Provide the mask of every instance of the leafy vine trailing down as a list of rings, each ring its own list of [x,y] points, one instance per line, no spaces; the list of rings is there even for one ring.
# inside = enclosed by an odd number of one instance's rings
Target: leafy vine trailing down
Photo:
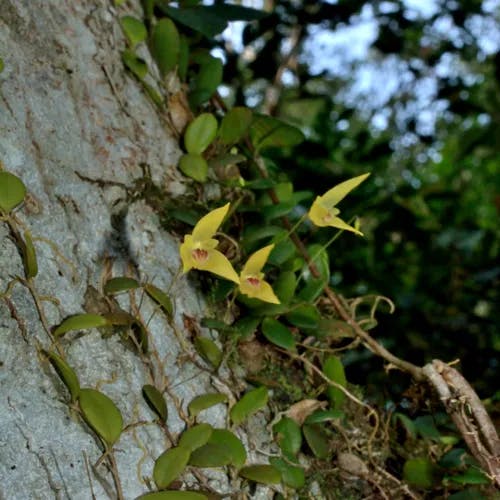
[[[143,421],[125,425],[117,405],[98,389],[81,387],[77,374],[65,359],[64,346],[67,332],[91,328],[118,331],[131,343],[150,375],[152,383],[143,386],[143,395],[171,445],[154,461],[153,480],[158,491],[147,493],[140,498],[200,500],[212,492],[199,468],[232,466],[241,480],[281,486],[280,495],[306,495],[313,482],[319,483],[323,496],[367,493],[384,498],[419,497],[427,491],[446,492],[470,484],[500,486],[500,442],[484,406],[468,383],[453,367],[437,359],[423,368],[396,357],[368,333],[380,305],[393,303],[382,297],[360,297],[347,301],[330,287],[329,245],[344,232],[362,235],[360,219],[344,222],[336,205],[368,178],[368,173],[344,181],[312,200],[312,193],[296,191],[282,170],[265,156],[271,148],[292,148],[304,138],[299,130],[277,119],[238,106],[228,110],[217,93],[223,75],[223,63],[203,47],[203,37],[212,38],[223,30],[229,20],[261,18],[266,13],[233,5],[200,6],[182,3],[179,8],[151,0],[143,1],[144,19],[124,15],[120,21],[128,43],[122,55],[125,66],[137,79],[186,149],[177,166],[202,194],[205,183],[217,184],[230,202],[207,211],[172,210],[170,223],[193,226],[178,248],[182,266],[174,281],[193,269],[218,276],[207,298],[222,307],[224,321],[207,317],[202,325],[219,330],[227,348],[225,352],[193,326],[195,351],[173,319],[174,305],[168,292],[137,278],[107,276],[100,299],[110,307],[107,313],[73,315],[52,328],[45,318],[43,300],[34,286],[38,270],[34,240],[13,211],[25,200],[26,188],[20,179],[7,171],[0,171],[0,212],[23,258],[25,277],[16,277],[1,296],[8,303],[12,287],[19,282],[30,292],[51,345],[40,348],[69,390],[69,407],[84,419],[102,443],[103,455],[94,468],[106,461],[113,476],[117,498],[124,498],[113,449],[123,432],[133,432]],[[233,429],[217,429],[195,421],[201,412],[212,406],[229,402],[225,393],[202,394],[189,403],[187,415],[171,392],[156,349],[134,296],[141,290],[167,318],[190,362],[216,373],[221,364],[244,364],[244,348],[271,360],[265,369],[254,370],[253,387],[231,406],[229,414]],[[386,368],[408,372],[416,383],[431,386],[456,428],[444,435],[423,416],[413,420],[402,413],[381,412],[364,401],[360,388],[349,387],[340,353],[357,348],[361,344],[388,364]],[[278,451],[267,463],[246,465],[246,450],[233,430],[270,403],[276,413],[272,428]],[[164,393],[171,397],[187,428],[179,438],[170,434]],[[202,486],[200,491],[180,491],[176,481],[189,466]],[[117,293],[129,293],[131,311],[122,310],[111,298]],[[337,228],[326,246],[315,243],[316,233]],[[137,53],[147,43],[156,67],[147,64]],[[188,123],[172,111],[176,87],[175,102],[183,102]],[[355,477],[369,485],[362,492],[346,479]],[[388,457],[401,462],[401,466],[387,465]],[[405,441],[401,445],[396,435],[403,429]],[[463,439],[472,457],[459,447]],[[267,385],[273,387],[276,397],[271,400]],[[291,397],[291,385],[296,384],[297,393]],[[360,311],[368,303],[369,314]],[[266,375],[274,364],[278,370]]]

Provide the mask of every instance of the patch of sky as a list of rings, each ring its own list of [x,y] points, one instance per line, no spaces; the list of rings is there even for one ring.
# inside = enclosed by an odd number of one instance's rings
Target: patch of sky
[[[479,48],[482,52],[482,57],[494,54],[500,50],[500,28],[497,21],[493,18],[489,16],[475,15],[466,20],[465,26],[475,38]]]

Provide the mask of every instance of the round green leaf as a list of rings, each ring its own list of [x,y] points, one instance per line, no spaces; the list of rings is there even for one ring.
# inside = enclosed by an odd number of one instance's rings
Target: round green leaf
[[[403,467],[403,478],[411,485],[421,488],[431,488],[434,483],[434,476],[435,468],[432,462],[426,458],[414,458],[406,461]]]
[[[217,121],[214,115],[210,113],[202,113],[189,124],[184,135],[184,145],[188,153],[195,154],[199,154],[203,153],[216,137],[218,125]]]
[[[165,422],[168,417],[168,411],[167,406],[165,400],[163,396],[157,388],[152,385],[147,384],[143,386],[142,391],[145,400],[152,410]]]
[[[212,426],[206,423],[201,423],[190,428],[183,432],[180,438],[178,445],[184,448],[189,450],[191,452],[199,448],[207,443],[211,435],[213,430]]]
[[[289,457],[294,457],[299,451],[302,444],[302,433],[300,427],[295,420],[288,417],[284,417],[273,426],[273,432],[280,447],[284,454]]]
[[[202,493],[190,491],[181,491],[173,490],[171,491],[164,491],[158,492],[148,493],[137,498],[137,500],[208,500],[208,497]]]
[[[218,368],[222,360],[222,352],[216,344],[211,339],[204,337],[196,337],[194,344],[195,348],[200,355],[209,363],[215,368]]]
[[[87,329],[105,326],[110,324],[107,319],[100,315],[96,314],[78,314],[69,317],[62,321],[60,325],[55,328],[53,332],[54,336],[58,337],[69,331]]]
[[[179,60],[180,46],[180,39],[178,31],[171,19],[167,18],[163,18],[154,26],[151,38],[151,51],[153,56],[157,63],[159,71],[163,75],[173,70],[177,65]]]
[[[266,406],[268,399],[268,391],[266,387],[262,386],[247,393],[231,408],[230,413],[231,420],[234,425],[239,425],[250,416]]]
[[[240,469],[239,474],[241,477],[257,482],[265,484],[276,484],[281,482],[281,473],[274,466],[270,465],[252,465]]]
[[[253,116],[251,109],[244,107],[234,107],[228,111],[222,120],[219,132],[220,139],[224,144],[229,145],[237,143],[246,133],[252,121]]]
[[[289,328],[288,328],[277,320],[270,318],[265,318],[262,323],[262,333],[269,341],[278,346],[291,351],[295,351],[296,348],[295,343],[295,339]]]
[[[307,424],[303,426],[303,433],[307,443],[314,455],[319,458],[323,459],[327,457],[329,453],[328,439],[323,430],[318,424]]]
[[[106,282],[103,288],[105,294],[108,295],[130,290],[138,288],[140,286],[136,279],[125,277],[115,277],[117,278],[112,278]]]
[[[79,395],[80,391],[80,386],[78,378],[76,374],[72,368],[68,365],[64,359],[57,354],[49,351],[43,351],[46,356],[48,357],[50,362],[63,382],[66,386],[70,393],[72,403],[76,401]]]
[[[130,16],[125,16],[120,19],[120,23],[125,34],[129,42],[132,49],[134,49],[136,45],[144,41],[147,37],[147,31],[145,25],[138,19],[134,17]]]
[[[335,356],[328,356],[323,365],[323,373],[331,380],[343,387],[346,387],[347,382],[343,365],[339,358]],[[334,409],[338,409],[343,403],[345,399],[345,394],[339,389],[330,385],[326,391],[329,400],[331,405]]]
[[[0,171],[0,212],[8,213],[23,201],[26,194],[26,188],[23,182],[15,175],[4,171]]]
[[[236,467],[239,468],[243,466],[247,457],[246,451],[240,439],[232,432],[226,429],[214,429],[211,435],[208,443],[221,446],[231,455],[231,464]]]
[[[147,75],[148,69],[146,62],[142,59],[137,56],[133,51],[127,49],[122,52],[122,60],[125,65],[138,79],[142,81]]]
[[[153,472],[153,478],[158,488],[161,489],[168,487],[184,470],[189,460],[190,454],[189,450],[182,447],[175,447],[167,450],[158,457],[155,462]]]
[[[32,240],[30,231],[25,231],[24,236],[24,242],[21,243],[21,249],[23,257],[23,263],[25,271],[26,278],[30,279],[35,277],[38,273],[38,266],[35,249]]]
[[[283,482],[288,486],[295,489],[299,489],[303,487],[305,483],[305,473],[303,468],[299,466],[294,466],[282,459],[277,457],[271,457],[270,462],[281,474]]]
[[[213,406],[227,401],[227,395],[220,393],[213,393],[211,394],[206,394],[195,397],[189,404],[188,407],[189,414],[193,417],[196,417],[200,412]]]
[[[93,389],[84,388],[80,390],[79,398],[79,405],[85,420],[92,429],[100,436],[107,446],[111,447],[116,442],[120,436],[123,428],[123,419],[119,410],[111,399],[102,393]]]
[[[219,444],[208,443],[193,451],[189,460],[189,464],[198,467],[219,467],[229,465],[232,461],[232,457],[230,451],[227,447]]]
[[[144,289],[149,296],[163,308],[167,315],[171,317],[173,313],[173,305],[171,300],[169,296],[163,291],[159,288],[152,284],[148,283],[144,287]]]
[[[206,182],[208,173],[208,165],[205,159],[201,155],[197,154],[186,154],[182,155],[179,161],[179,168],[184,175],[185,175],[197,181],[202,183]]]

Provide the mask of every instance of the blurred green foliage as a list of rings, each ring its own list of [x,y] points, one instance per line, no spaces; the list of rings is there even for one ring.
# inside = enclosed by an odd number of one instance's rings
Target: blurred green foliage
[[[318,194],[339,181],[371,170],[373,176],[352,195],[351,204],[363,218],[364,242],[347,237],[339,239],[330,249],[331,285],[348,297],[374,292],[390,297],[397,306],[396,314],[381,316],[374,334],[400,357],[421,365],[435,357],[447,360],[460,358],[463,373],[484,398],[495,393],[500,345],[499,319],[500,171],[500,89],[499,14],[498,3],[484,1],[450,2],[412,8],[404,2],[337,1],[331,2],[276,0],[271,15],[246,26],[243,35],[244,52],[233,50],[228,43],[212,42],[224,50],[226,61],[224,77],[231,103],[251,105],[301,127],[308,139],[297,148],[266,153],[280,166],[273,172],[278,179],[293,181],[295,189],[310,190]],[[380,361],[367,354],[352,353],[345,358],[349,380],[361,383],[371,380],[376,386],[373,397],[384,398],[402,389],[397,376],[394,384],[384,384],[389,394],[380,394]],[[320,30],[334,39],[350,28],[357,28],[368,22],[374,34],[362,57],[348,59],[351,48],[356,53],[356,32],[352,29],[337,58],[313,34]],[[355,91],[368,80],[373,84],[365,93]],[[391,65],[399,69],[394,73],[383,73]],[[318,61],[324,69],[318,73],[314,68]],[[328,236],[318,233],[316,242]],[[392,93],[384,92],[385,87],[393,87]]]

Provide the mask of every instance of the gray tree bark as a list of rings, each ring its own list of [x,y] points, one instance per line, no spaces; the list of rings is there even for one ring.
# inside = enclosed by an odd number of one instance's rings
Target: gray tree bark
[[[40,296],[52,297],[41,302],[49,325],[57,325],[67,315],[89,311],[93,289],[98,289],[103,275],[111,266],[115,277],[132,270],[142,280],[148,279],[166,290],[179,267],[178,239],[161,228],[157,216],[146,200],[130,201],[127,197],[144,174],[143,165],[147,165],[156,186],[173,198],[186,190],[175,164],[181,152],[175,139],[137,83],[125,73],[120,56],[124,43],[115,8],[109,0],[2,0],[0,11],[0,55],[6,66],[0,77],[0,157],[5,169],[19,176],[28,188],[28,197],[15,214],[33,235],[40,270],[34,282]],[[51,347],[28,289],[17,282],[0,302],[0,493],[2,499],[68,499],[113,498],[116,494],[111,474],[104,465],[88,469],[102,454],[95,436],[69,408],[67,391],[39,349]],[[96,329],[77,334],[70,333],[62,340],[68,363],[76,370],[82,386],[98,388],[114,401],[124,416],[125,425],[154,419],[141,396],[142,385],[153,382],[146,364],[115,335],[104,339]],[[176,408],[176,401],[183,409],[196,394],[230,389],[207,372],[182,359],[184,354],[178,334],[183,334],[183,314],[198,319],[206,314],[205,306],[196,289],[183,277],[174,284],[176,334],[163,315],[157,313],[149,325],[152,348],[158,357],[156,367],[173,397],[167,397],[169,409],[168,427],[174,437],[186,427]],[[115,447],[119,474],[125,498],[132,499],[149,490],[145,478],[151,477],[154,459],[170,445],[158,426],[149,423],[125,431]],[[22,260],[5,224],[0,223],[0,293],[4,292],[14,276],[23,276]],[[206,412],[205,420],[220,428],[225,425],[225,408],[220,405]],[[222,493],[232,487],[221,472],[209,475],[206,483]],[[146,322],[155,306],[145,298],[139,311]],[[185,474],[186,485],[196,486],[196,477]],[[118,299],[124,308],[128,307],[126,294]]]

